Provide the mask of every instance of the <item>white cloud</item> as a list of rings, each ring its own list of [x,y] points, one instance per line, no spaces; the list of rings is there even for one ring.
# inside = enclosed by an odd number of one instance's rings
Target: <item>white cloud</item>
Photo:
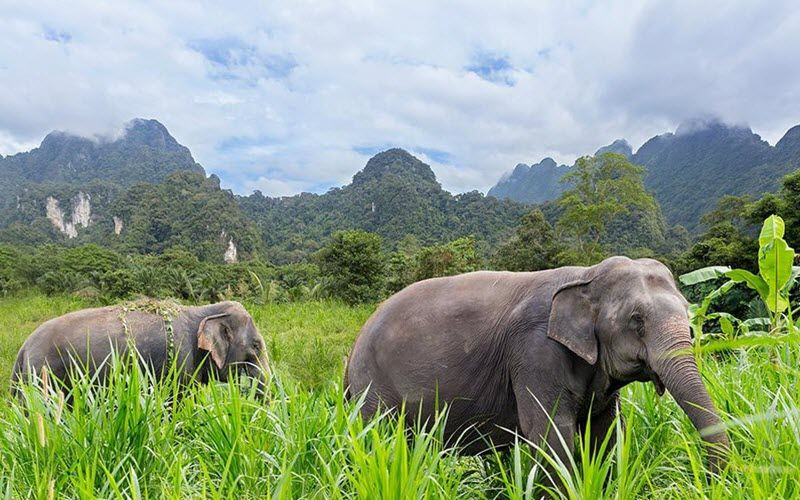
[[[684,118],[713,114],[735,123],[747,122],[773,144],[800,115],[800,15],[791,2],[773,2],[767,7],[746,2],[586,2],[511,2],[489,8],[485,2],[409,2],[391,1],[226,3],[218,6],[186,1],[155,4],[80,2],[27,2],[4,8],[0,31],[0,154],[27,149],[54,128],[87,135],[116,132],[131,117],[157,118],[192,151],[199,162],[239,193],[257,188],[276,196],[304,190],[322,190],[348,181],[368,158],[363,148],[398,145],[427,157],[445,188],[455,191],[486,189],[518,162],[533,163],[548,155],[564,163],[623,136],[636,146],[652,135],[675,128]]]
[[[289,196],[302,192],[306,186],[305,183],[297,181],[286,181],[274,178],[269,178],[261,176],[256,179],[244,181],[244,187],[249,192],[258,190],[264,194],[275,197]]]

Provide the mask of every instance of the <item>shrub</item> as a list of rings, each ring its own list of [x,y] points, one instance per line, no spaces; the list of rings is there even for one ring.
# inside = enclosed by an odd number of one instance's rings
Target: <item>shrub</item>
[[[540,209],[536,208],[523,216],[520,224],[517,228],[514,236],[498,248],[493,260],[493,268],[512,271],[533,271],[557,267],[557,256],[562,250],[556,239],[554,230],[548,222]]]
[[[476,250],[475,238],[470,236],[452,241],[448,243],[424,248],[420,251],[417,261],[415,281],[436,277],[448,276],[478,270],[481,266],[481,261]]]
[[[370,302],[378,300],[382,292],[385,275],[385,266],[380,236],[360,230],[350,230],[335,232],[327,245],[315,254],[324,280],[324,286],[331,295],[350,304]]]

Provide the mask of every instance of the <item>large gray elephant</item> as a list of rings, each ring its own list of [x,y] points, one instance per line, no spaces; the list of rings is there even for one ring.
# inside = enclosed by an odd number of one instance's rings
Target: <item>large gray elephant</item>
[[[112,349],[119,354],[125,353],[130,346],[135,346],[141,360],[161,376],[173,361],[182,369],[186,379],[193,377],[201,382],[207,382],[213,375],[217,380],[226,381],[230,372],[246,375],[256,380],[262,392],[269,377],[269,368],[265,344],[251,317],[241,304],[231,301],[196,307],[187,307],[169,303],[149,301],[125,305],[80,310],[49,320],[37,328],[25,341],[18,354],[12,373],[12,390],[33,373],[39,374],[45,365],[49,372],[68,386],[73,367],[93,375],[98,370],[101,379],[107,374]]]
[[[383,407],[396,408],[405,402],[408,421],[429,418],[439,404],[447,403],[450,410],[444,434],[450,439],[458,439],[466,453],[479,453],[487,448],[487,436],[497,447],[512,443],[514,429],[533,442],[549,446],[565,459],[572,450],[574,437],[590,421],[593,446],[599,445],[617,415],[620,388],[633,381],[653,381],[660,396],[666,387],[708,443],[709,466],[714,472],[724,465],[729,441],[700,376],[692,353],[686,301],[677,288],[669,270],[656,260],[613,257],[591,267],[567,267],[528,273],[478,272],[418,282],[397,293],[382,304],[362,328],[349,359],[345,377],[348,398],[365,397],[362,413],[367,418]],[[551,425],[555,426],[568,446],[562,446]]]

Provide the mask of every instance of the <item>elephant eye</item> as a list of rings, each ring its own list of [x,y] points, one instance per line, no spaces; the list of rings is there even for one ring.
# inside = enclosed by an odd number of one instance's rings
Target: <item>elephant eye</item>
[[[640,337],[644,335],[644,320],[641,314],[635,311],[630,318],[629,324],[631,329],[637,332]]]

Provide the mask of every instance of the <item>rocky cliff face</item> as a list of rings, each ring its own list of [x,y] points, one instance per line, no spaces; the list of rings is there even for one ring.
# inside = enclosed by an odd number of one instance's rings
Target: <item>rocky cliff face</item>
[[[67,218],[60,206],[59,200],[51,196],[47,196],[45,209],[47,219],[62,233],[69,239],[76,238],[78,234],[78,227],[87,228],[91,221],[91,209],[90,196],[83,192],[79,192],[71,201],[71,215]]]
[[[228,242],[227,248],[223,256],[223,261],[228,264],[236,263],[238,261],[237,254],[237,248],[232,238],[230,238]]]

